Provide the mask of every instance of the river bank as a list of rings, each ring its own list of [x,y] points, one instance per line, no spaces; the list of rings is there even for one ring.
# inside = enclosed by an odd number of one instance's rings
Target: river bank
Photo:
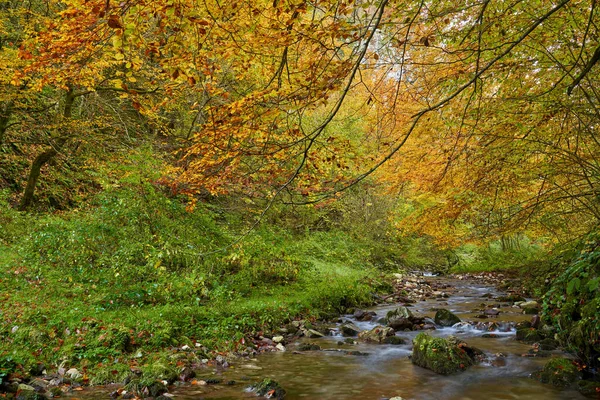
[[[101,399],[109,396],[127,399],[134,395],[177,397],[182,399],[203,398],[225,399],[255,397],[251,387],[266,378],[276,381],[287,391],[286,399],[307,398],[381,399],[400,396],[405,399],[465,399],[485,397],[489,399],[521,398],[534,399],[584,399],[573,387],[560,388],[538,382],[530,376],[542,369],[549,359],[575,358],[559,349],[545,350],[537,342],[517,340],[518,329],[537,319],[525,310],[534,306],[532,298],[521,298],[519,282],[497,273],[444,277],[404,275],[395,278],[393,293],[380,297],[379,305],[365,309],[348,309],[346,314],[328,321],[321,321],[296,319],[272,332],[260,332],[248,339],[246,351],[219,355],[214,359],[200,359],[198,347],[182,346],[174,351],[179,365],[178,374],[172,375],[142,387],[140,379],[135,379],[136,367],[131,368],[132,374],[128,382],[76,391],[77,398]],[[482,350],[485,356],[479,363],[463,372],[442,376],[411,363],[412,342],[417,334],[425,331],[434,337],[444,338],[454,336]],[[382,320],[392,311],[405,307],[410,311],[414,324],[403,328],[396,326],[393,342],[378,343],[365,334],[391,322]],[[459,323],[449,324],[437,321],[438,310],[447,310],[460,319]],[[76,383],[65,390],[64,397],[74,396],[72,391],[78,387]],[[348,326],[356,328],[356,332],[349,331]]]

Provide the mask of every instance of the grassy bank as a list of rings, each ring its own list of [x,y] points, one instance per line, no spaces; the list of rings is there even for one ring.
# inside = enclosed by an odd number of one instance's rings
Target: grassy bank
[[[135,184],[102,191],[84,209],[52,214],[30,215],[13,211],[3,197],[0,236],[0,378],[11,370],[27,375],[40,361],[50,369],[61,364],[87,371],[85,378],[94,384],[122,380],[134,364],[152,379],[173,372],[178,360],[173,350],[187,345],[194,350],[194,359],[210,358],[223,351],[243,351],[248,345],[247,336],[260,332],[267,332],[296,318],[326,318],[355,305],[369,303],[380,272],[372,267],[373,254],[369,244],[334,230],[299,234],[265,223],[238,244],[229,247],[243,230],[243,215],[208,204],[201,204],[192,212],[186,211],[184,202],[165,195],[152,184]]]

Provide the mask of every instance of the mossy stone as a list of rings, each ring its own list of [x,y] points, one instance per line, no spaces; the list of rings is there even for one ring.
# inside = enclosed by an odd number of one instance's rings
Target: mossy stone
[[[580,378],[581,374],[577,367],[573,362],[573,360],[565,358],[553,358],[544,365],[543,369],[534,375],[534,376],[542,382],[551,384],[558,387],[567,387],[573,384]]]
[[[470,356],[466,349],[466,344],[459,341],[455,338],[448,338],[448,339],[432,337],[425,333],[419,333],[415,338],[413,342],[413,351],[412,360],[413,364],[429,369],[439,374],[448,375],[464,370],[475,363],[474,357]]]

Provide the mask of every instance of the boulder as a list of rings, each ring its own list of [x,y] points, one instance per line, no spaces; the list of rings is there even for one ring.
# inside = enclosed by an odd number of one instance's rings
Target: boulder
[[[435,323],[440,326],[446,327],[448,326],[452,326],[457,323],[461,322],[460,318],[448,310],[446,309],[439,309],[436,313],[434,319]]]
[[[555,386],[564,388],[573,385],[581,376],[581,374],[577,367],[572,360],[565,358],[553,358],[545,364],[542,370],[535,373],[532,376],[544,383],[549,383]]]
[[[402,330],[408,329],[412,329],[415,323],[413,313],[406,307],[402,306],[388,312],[386,316],[387,325],[397,331]]]
[[[447,375],[464,370],[481,360],[483,353],[479,350],[470,346],[456,338],[451,336],[446,339],[432,337],[425,333],[420,333],[415,338],[413,342],[413,348],[412,363],[418,366],[429,369],[439,374]]]
[[[372,320],[375,315],[376,317],[376,313],[372,311],[356,310],[353,315],[356,320],[361,321],[368,321]]]
[[[395,335],[395,331],[390,327],[378,326],[369,331],[364,331],[359,334],[358,337],[359,340],[369,343],[383,343],[385,339],[389,336]]]
[[[349,323],[345,323],[340,326],[340,330],[343,336],[352,337],[357,336],[361,331],[361,329],[354,324],[347,322]]]

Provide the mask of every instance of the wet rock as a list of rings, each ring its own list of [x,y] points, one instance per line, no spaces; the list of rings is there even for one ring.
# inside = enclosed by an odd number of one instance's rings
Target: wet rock
[[[558,387],[567,387],[573,384],[579,379],[581,374],[572,360],[565,358],[554,358],[545,364],[542,370],[535,373],[531,376],[545,383],[549,383]]]
[[[384,344],[399,345],[406,344],[407,342],[408,341],[404,338],[397,336],[393,335],[395,336],[389,336],[385,338],[384,338],[383,342]]]
[[[367,356],[370,354],[368,353],[357,351],[344,351],[344,354],[348,355],[359,356]]]
[[[302,351],[316,351],[321,350],[321,347],[318,345],[314,343],[301,343],[297,348],[297,350]]]
[[[372,311],[356,310],[353,315],[356,320],[361,321],[368,321],[372,320],[375,315],[376,317],[376,313]]]
[[[402,306],[388,312],[386,316],[387,325],[397,331],[407,329],[411,330],[415,324],[415,318],[410,310],[406,306]]]
[[[488,308],[484,310],[484,314],[490,316],[498,316],[500,313],[500,311],[494,308]]]
[[[194,378],[195,378],[196,374],[194,370],[188,367],[186,367],[182,369],[179,376],[181,381],[188,381]]]
[[[460,318],[448,310],[446,309],[439,309],[435,315],[434,320],[437,325],[445,327],[452,326],[457,323],[461,322]]]
[[[256,391],[257,395],[279,400],[285,398],[286,392],[279,384],[279,383],[271,379],[267,378],[252,387],[253,390]]]
[[[340,332],[341,332],[343,336],[347,336],[352,337],[357,336],[361,331],[361,329],[354,324],[352,323],[345,323],[340,326]]]
[[[439,374],[448,375],[465,369],[479,361],[483,355],[481,351],[473,347],[468,346],[467,344],[452,336],[446,339],[432,337],[424,333],[419,333],[413,341],[413,351],[412,360],[413,364],[429,369]]]
[[[541,319],[539,315],[534,315],[531,320],[531,327],[535,329],[537,329],[539,328],[541,323]]]
[[[394,328],[389,327],[378,326],[369,331],[364,331],[359,334],[358,337],[359,340],[369,343],[381,343],[389,336],[395,335]]]
[[[304,335],[309,338],[320,338],[325,336],[324,334],[313,329],[308,329],[304,331]]]

